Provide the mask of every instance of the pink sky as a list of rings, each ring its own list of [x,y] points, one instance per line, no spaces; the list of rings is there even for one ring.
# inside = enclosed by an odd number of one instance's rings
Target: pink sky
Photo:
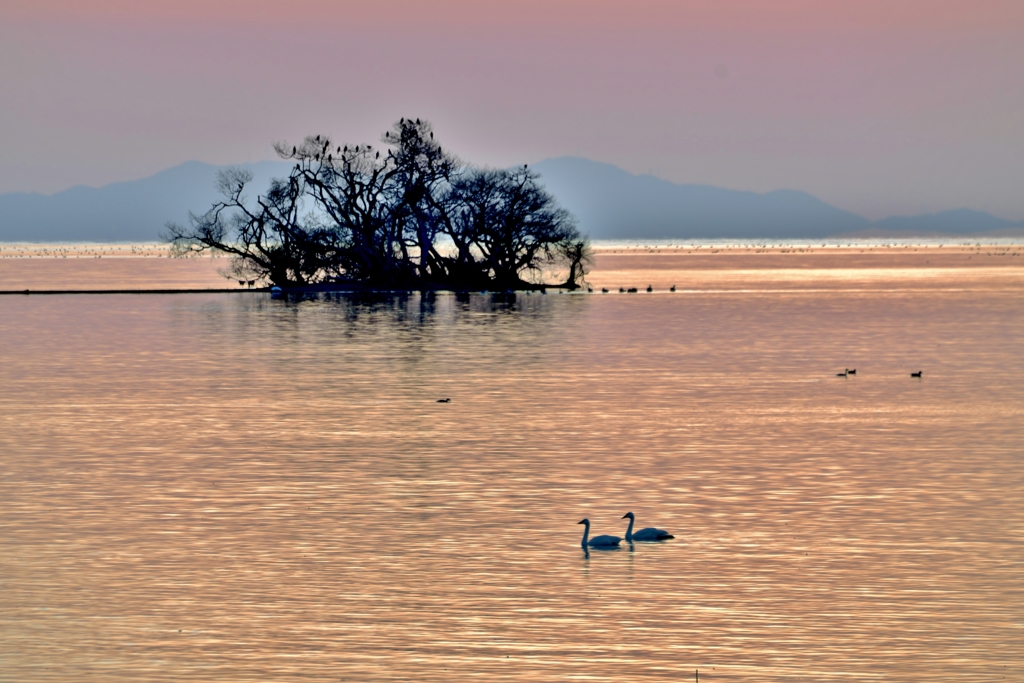
[[[838,206],[873,217],[967,206],[1024,221],[1024,3],[1019,0],[786,0],[696,0],[620,2],[352,2],[100,1],[31,2],[8,0],[0,11],[0,192],[23,190],[50,192],[78,183],[92,185],[137,178],[192,158],[220,164],[271,158],[271,142],[323,131],[353,141],[374,141],[398,116],[426,116],[449,147],[471,161],[495,165],[529,162],[572,153],[673,180],[763,191],[781,188],[804,189]]]

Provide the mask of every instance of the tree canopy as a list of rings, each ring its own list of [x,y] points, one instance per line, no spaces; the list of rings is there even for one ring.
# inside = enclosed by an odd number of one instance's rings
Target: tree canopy
[[[287,178],[273,180],[266,192],[250,199],[246,193],[253,176],[245,170],[229,169],[218,174],[218,188],[223,198],[202,214],[190,214],[189,225],[168,224],[165,236],[177,257],[218,250],[234,256],[227,277],[262,280],[285,288],[335,284],[380,288],[521,289],[542,286],[580,287],[590,261],[590,248],[575,221],[540,184],[538,175],[525,166],[513,169],[482,169],[465,163],[439,145],[429,122],[403,118],[382,136],[383,150],[369,145],[342,145],[323,135],[309,136],[298,145],[275,144],[278,156],[295,162]],[[567,273],[565,280],[552,285],[542,281],[553,272]]]

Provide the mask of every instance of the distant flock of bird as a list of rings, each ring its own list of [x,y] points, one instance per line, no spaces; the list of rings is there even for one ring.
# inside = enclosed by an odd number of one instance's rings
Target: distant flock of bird
[[[638,288],[634,287],[628,288],[619,287],[619,293],[638,293]],[[645,291],[649,293],[654,292],[653,286],[649,284]],[[677,287],[673,284],[669,289],[670,292],[675,292]],[[608,293],[610,289],[606,288],[602,288],[602,293]],[[588,288],[588,292],[593,290]]]
[[[631,544],[635,542],[655,542],[675,538],[668,531],[651,527],[645,528],[633,533],[635,518],[634,512],[629,512],[621,518],[629,521],[625,537],[626,542]],[[623,539],[617,536],[609,535],[601,535],[589,538],[591,523],[589,519],[585,518],[577,524],[585,524],[581,545],[584,550],[591,548],[613,548],[618,546]]]
[[[846,369],[841,373],[837,373],[836,377],[847,377],[851,375],[856,375],[857,371],[856,369]],[[911,378],[922,378],[923,371],[919,371],[910,373]]]

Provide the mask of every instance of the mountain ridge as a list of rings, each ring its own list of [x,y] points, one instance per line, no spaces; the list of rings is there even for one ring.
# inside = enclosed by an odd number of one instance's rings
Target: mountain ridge
[[[893,216],[875,222],[833,206],[808,193],[790,188],[761,193],[697,184],[678,184],[650,175],[636,175],[610,164],[574,157],[558,157],[530,165],[541,174],[541,182],[578,220],[582,231],[594,239],[819,238],[850,235],[975,235],[1023,230],[1024,225],[971,209],[958,209],[917,216]],[[0,195],[0,242],[147,242],[157,240],[166,222],[185,222],[190,211],[202,212],[218,199],[215,184],[216,173],[225,167],[191,160],[138,180],[120,181],[97,188],[79,185],[51,194],[20,192]],[[286,175],[291,165],[280,160],[236,165],[253,171],[253,193],[266,189],[270,178]]]

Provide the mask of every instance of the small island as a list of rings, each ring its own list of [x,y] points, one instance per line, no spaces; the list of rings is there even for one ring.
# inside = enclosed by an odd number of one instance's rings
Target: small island
[[[218,175],[218,189],[224,197],[203,214],[190,214],[189,225],[168,224],[164,235],[176,257],[216,250],[233,256],[225,277],[259,282],[287,289],[379,289],[518,290],[557,287],[573,290],[581,287],[592,257],[588,241],[578,230],[575,220],[538,182],[539,176],[526,166],[498,170],[473,167],[440,146],[428,121],[403,118],[382,136],[384,150],[368,145],[341,145],[322,135],[308,136],[300,145],[275,144],[278,156],[295,162],[288,177],[273,180],[266,192],[250,200],[246,193],[253,174],[241,169],[226,170]],[[566,275],[556,283],[545,283],[544,278],[555,272]]]

